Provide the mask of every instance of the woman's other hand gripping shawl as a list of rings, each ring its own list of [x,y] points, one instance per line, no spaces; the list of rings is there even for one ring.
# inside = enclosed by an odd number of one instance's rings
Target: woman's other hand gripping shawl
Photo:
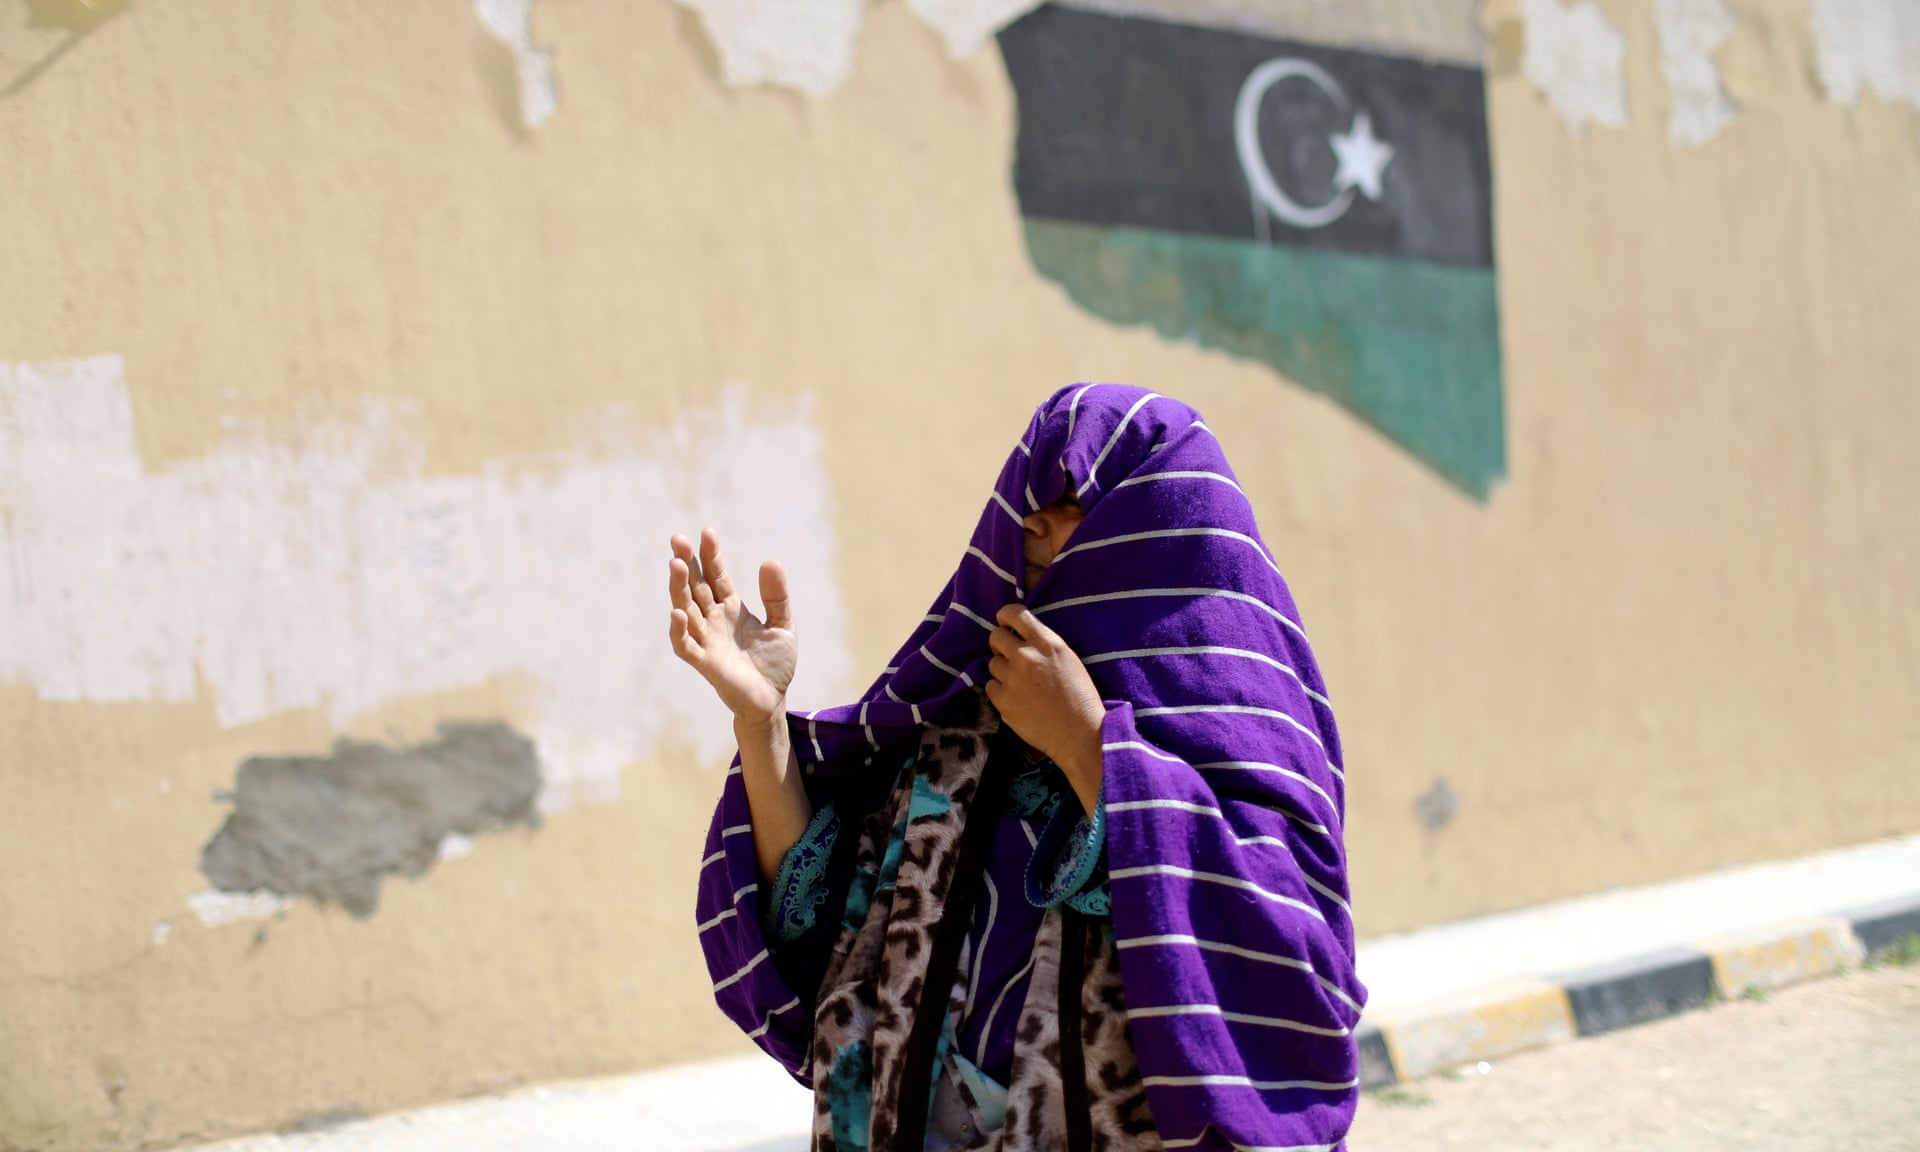
[[[1003,469],[957,569],[922,622],[859,701],[789,718],[814,793],[862,773],[894,773],[925,721],[947,722],[964,716],[987,677],[988,637],[999,608],[1022,598],[1081,655],[1108,706],[1103,731],[1107,863],[1112,912],[1132,1036],[1155,1123],[1168,1149],[1329,1149],[1342,1141],[1358,1098],[1358,1056],[1352,1032],[1366,993],[1355,977],[1343,847],[1344,790],[1338,736],[1323,684],[1285,583],[1213,433],[1189,406],[1133,387],[1079,384],[1042,403]],[[1070,480],[1087,516],[1028,598],[1021,592],[1022,516],[1061,497]],[[753,885],[750,837],[725,836],[745,815],[729,816],[724,798],[707,853],[724,850],[726,879],[702,880],[703,919],[723,913],[711,900],[730,897],[750,923],[758,890],[721,893],[724,884]],[[777,988],[741,995],[765,963],[716,993],[732,1017],[765,1044],[784,1024]],[[708,945],[716,982],[755,960],[750,954],[717,959]],[[804,1031],[779,1046],[805,1051]]]

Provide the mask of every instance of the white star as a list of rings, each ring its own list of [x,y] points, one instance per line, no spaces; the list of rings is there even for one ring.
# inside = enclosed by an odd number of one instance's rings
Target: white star
[[[1357,187],[1370,201],[1381,200],[1383,172],[1394,156],[1394,148],[1373,136],[1369,114],[1363,111],[1358,113],[1348,133],[1344,135],[1337,133],[1329,137],[1329,142],[1337,156],[1338,166],[1333,183],[1336,191]]]

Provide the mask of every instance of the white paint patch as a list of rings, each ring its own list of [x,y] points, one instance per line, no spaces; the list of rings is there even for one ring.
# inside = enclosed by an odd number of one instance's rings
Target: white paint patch
[[[792,704],[815,708],[852,695],[853,668],[835,566],[831,497],[822,441],[805,399],[772,416],[750,415],[745,385],[726,388],[715,408],[686,411],[665,428],[636,427],[617,411],[594,415],[578,449],[490,464],[475,475],[429,475],[422,450],[391,407],[370,403],[359,418],[316,425],[291,444],[239,431],[207,455],[154,473],[142,466],[120,357],[0,365],[0,681],[25,681],[47,701],[195,701],[205,690],[222,724],[236,726],[296,709],[323,708],[338,729],[390,702],[500,682],[511,697],[509,720],[534,738],[544,772],[543,811],[617,796],[622,767],[689,744],[705,762],[723,761],[733,750],[727,715],[709,688],[668,650],[666,584],[669,534],[714,525],[748,589],[762,558],[785,561],[805,644]]]
[[[824,96],[844,84],[852,75],[857,42],[864,15],[864,0],[676,0],[699,13],[704,29],[720,55],[724,83],[734,86],[781,84],[815,97]]]
[[[461,858],[471,855],[474,850],[474,842],[471,837],[458,833],[450,833],[443,837],[437,851],[437,858],[442,861]]]
[[[167,943],[172,933],[172,926],[170,922],[164,920],[156,923],[151,934],[151,941],[154,946],[161,946]]]
[[[539,49],[533,39],[533,0],[474,0],[475,14],[489,34],[509,48],[515,56],[522,124],[529,129],[536,128],[552,116],[558,107],[558,92],[552,51]]]
[[[911,9],[941,32],[951,56],[957,59],[971,55],[985,45],[986,41],[1001,29],[1039,6],[1042,0],[909,0]]]
[[[1053,0],[1061,7],[1203,27],[1212,27],[1266,37],[1349,48],[1368,49],[1479,69],[1484,66],[1484,37],[1477,15],[1483,0],[1196,0]]]
[[[1811,20],[1815,43],[1817,75],[1830,100],[1850,107],[1857,104],[1864,90],[1870,90],[1882,101],[1903,103],[1920,110],[1920,4],[1912,0],[1812,0]]]
[[[1671,101],[1668,125],[1671,145],[1680,149],[1698,149],[1736,121],[1740,110],[1725,88],[1712,55],[1734,34],[1738,24],[1734,13],[1723,0],[1655,0],[1654,17],[1661,48],[1661,71],[1667,82]]]
[[[189,895],[187,904],[205,926],[216,926],[248,920],[268,919],[293,906],[295,900],[263,889],[248,893],[224,892],[208,889]]]
[[[1521,13],[1526,35],[1521,71],[1543,94],[1574,135],[1583,135],[1588,124],[1623,129],[1627,124],[1623,34],[1611,24],[1593,0],[1583,0],[1569,8],[1559,0],[1524,0]]]

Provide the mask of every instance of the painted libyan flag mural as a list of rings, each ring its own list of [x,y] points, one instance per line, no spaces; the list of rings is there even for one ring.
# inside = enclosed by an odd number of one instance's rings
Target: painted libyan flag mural
[[[1345,406],[1464,491],[1483,501],[1506,467],[1484,74],[1475,68],[1048,5],[1004,29],[999,39],[1020,106],[1015,181],[1031,256],[1038,269],[1093,314],[1260,361]]]

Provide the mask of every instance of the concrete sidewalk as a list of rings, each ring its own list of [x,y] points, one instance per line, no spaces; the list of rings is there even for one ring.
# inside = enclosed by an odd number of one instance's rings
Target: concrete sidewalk
[[[1770,988],[1854,966],[1870,953],[1920,930],[1920,834],[1795,859],[1601,895],[1361,942],[1358,966],[1371,994],[1362,1034],[1366,1083],[1371,1087],[1681,1012],[1749,988]],[[802,1152],[811,1101],[770,1061],[755,1057],[604,1080],[556,1085],[356,1122],[321,1132],[249,1138],[205,1147],[200,1152],[566,1152]]]

